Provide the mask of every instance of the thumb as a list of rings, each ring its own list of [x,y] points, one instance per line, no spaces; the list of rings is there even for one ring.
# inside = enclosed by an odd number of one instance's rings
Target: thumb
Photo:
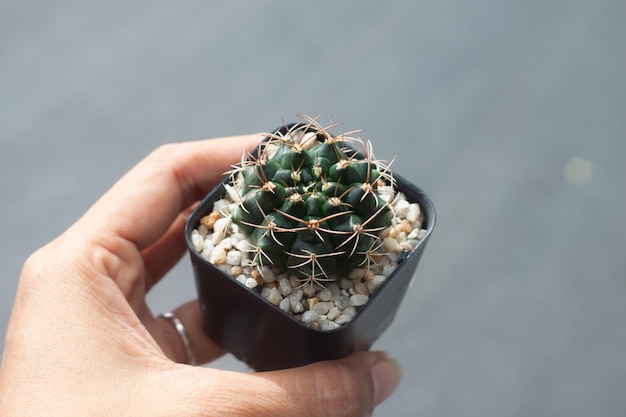
[[[372,410],[394,391],[400,379],[400,370],[396,362],[382,352],[359,352],[340,360],[320,362],[303,367],[271,372],[253,373],[237,373],[203,368],[185,367],[185,372],[170,374],[176,381],[164,382],[168,392],[165,397],[176,401],[168,401],[169,405],[176,405],[175,415],[200,416],[209,416],[302,417],[324,416],[357,417],[371,415]]]

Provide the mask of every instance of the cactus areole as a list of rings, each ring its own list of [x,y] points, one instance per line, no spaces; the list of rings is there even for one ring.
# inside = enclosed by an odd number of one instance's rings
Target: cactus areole
[[[389,186],[395,186],[392,174],[387,165],[374,159],[370,144],[348,134],[333,136],[328,128],[323,128],[312,119],[306,123],[288,125],[271,134],[266,134],[267,138],[254,154],[246,152],[240,164],[231,171],[233,188],[238,194],[238,205],[231,215],[231,219],[247,237],[253,252],[253,261],[257,266],[270,265],[281,271],[292,273],[302,279],[303,284],[320,285],[333,279],[338,274],[356,267],[365,268],[376,259],[375,250],[381,246],[380,233],[392,224],[392,217]]]

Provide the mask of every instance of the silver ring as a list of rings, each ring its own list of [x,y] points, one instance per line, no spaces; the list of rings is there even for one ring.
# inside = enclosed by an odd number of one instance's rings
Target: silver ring
[[[171,312],[166,312],[159,315],[158,318],[163,318],[169,320],[173,324],[179,335],[183,343],[185,349],[186,355],[186,364],[193,365],[195,366],[197,363],[196,359],[191,343],[190,339],[186,330],[183,324],[178,317]]]

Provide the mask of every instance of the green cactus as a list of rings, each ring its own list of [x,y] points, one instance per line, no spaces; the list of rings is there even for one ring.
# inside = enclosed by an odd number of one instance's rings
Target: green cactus
[[[230,217],[247,237],[256,252],[253,261],[258,265],[270,265],[284,272],[294,272],[309,284],[332,280],[336,274],[358,267],[369,267],[373,253],[381,244],[380,233],[392,224],[391,204],[381,197],[379,188],[382,184],[394,185],[393,177],[387,166],[373,159],[370,147],[357,138],[344,135],[335,137],[329,132],[333,126],[324,128],[314,119],[302,115],[306,122],[287,126],[272,134],[266,134],[267,140],[260,146],[256,155],[247,154],[239,166],[232,171],[235,185],[241,193],[241,199]]]

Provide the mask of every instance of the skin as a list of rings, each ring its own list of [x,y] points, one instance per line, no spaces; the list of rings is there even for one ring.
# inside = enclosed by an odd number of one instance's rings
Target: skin
[[[73,225],[60,236],[30,256],[23,268],[5,341],[4,356],[0,370],[0,408],[3,416],[274,416],[366,416],[394,391],[400,376],[398,365],[383,352],[360,352],[341,360],[322,362],[299,368],[263,373],[240,373],[185,365],[185,349],[171,321],[155,318],[146,303],[146,294],[175,265],[186,250],[183,229],[192,208],[239,158],[243,149],[252,149],[262,137],[251,135],[167,145],[158,148],[126,174]],[[223,354],[222,350],[203,334],[198,304],[195,299],[172,310],[186,326],[199,363],[207,363]]]

